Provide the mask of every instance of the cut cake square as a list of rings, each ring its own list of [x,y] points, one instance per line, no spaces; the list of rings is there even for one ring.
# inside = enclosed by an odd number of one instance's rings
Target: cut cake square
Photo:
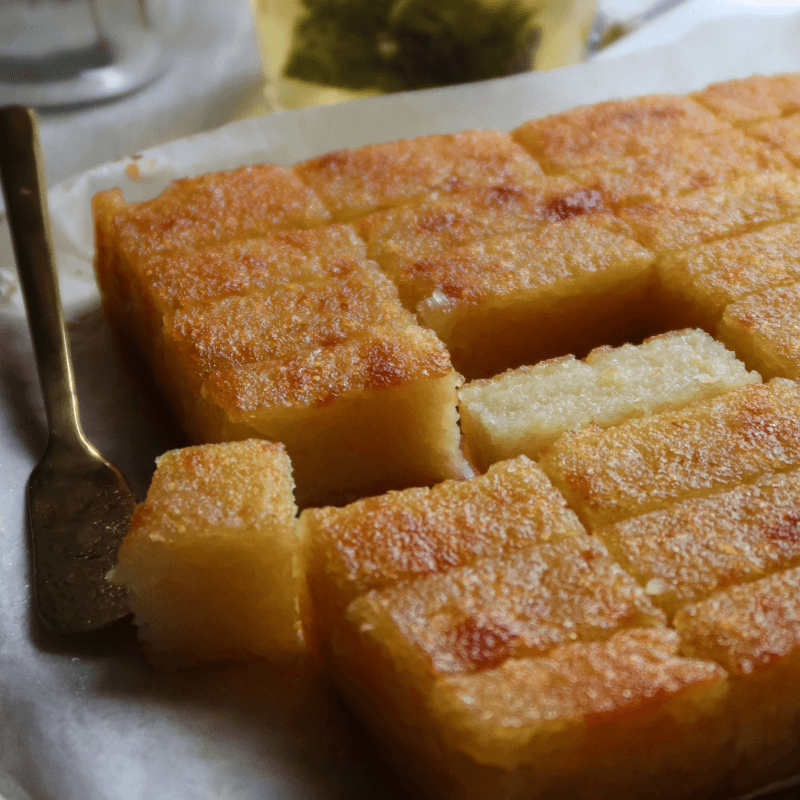
[[[696,402],[680,410],[626,421],[605,431],[593,424],[576,433],[567,432],[541,453],[540,465],[584,523],[592,528],[665,507],[675,501],[729,487],[772,471],[784,471],[800,465],[800,387],[790,380],[776,379],[767,384],[750,384],[711,399]]]
[[[247,441],[174,450],[161,456],[145,502],[137,507],[112,575],[112,582],[127,587],[140,638],[145,642],[154,661],[164,666],[179,666],[218,660],[261,658],[277,663],[295,659],[304,652],[299,613],[299,594],[305,583],[295,576],[297,546],[291,465],[283,445],[262,441]]]
[[[692,95],[695,100],[711,110],[720,118],[731,124],[738,125],[749,125],[767,119],[777,118],[800,111],[800,77],[796,73],[770,76],[756,75],[742,79],[736,79],[713,84],[705,89]]]
[[[295,165],[294,173],[316,192],[336,220],[343,221],[422,197],[436,190],[451,192],[479,186],[518,185],[542,173],[541,169],[534,159],[506,133],[494,130],[472,130],[454,134],[425,136],[329,153]]]
[[[730,587],[696,604],[684,608],[675,617],[674,624],[682,639],[681,652],[693,658],[713,659],[729,672],[731,714],[735,720],[737,760],[733,789],[738,792],[749,791],[772,781],[793,775],[800,770],[800,747],[797,740],[797,732],[800,725],[800,569],[795,567],[742,585]]]
[[[748,296],[727,307],[717,332],[718,338],[736,351],[738,356],[750,366],[757,368],[766,378],[778,375],[800,380],[800,284],[793,283]]]
[[[654,95],[624,100],[616,100],[576,108],[572,110],[527,122],[512,132],[513,138],[528,150],[548,174],[563,172],[609,161],[619,157],[658,152],[668,140],[683,136],[701,136],[729,129],[728,125],[690,98],[676,95]]]
[[[469,565],[481,558],[492,559],[537,543],[544,543],[586,533],[574,513],[568,510],[561,494],[555,490],[538,466],[524,457],[494,465],[485,475],[465,481],[447,481],[430,488],[415,488],[361,500],[343,508],[308,509],[301,515],[299,528],[314,617],[310,626],[325,639],[353,600],[373,589],[381,589],[400,582]]]
[[[407,265],[393,275],[404,296],[425,296],[416,309],[420,322],[433,329],[448,348],[455,368],[469,379],[485,377],[568,352],[583,353],[602,343],[616,343],[641,327],[648,315],[643,305],[651,287],[653,262],[652,254],[619,232],[620,225],[603,213],[576,216],[538,229],[485,240]]]
[[[608,526],[595,529],[594,533],[606,544],[612,556],[644,586],[654,603],[672,615],[681,605],[704,598],[713,592],[747,580],[754,580],[774,571],[797,565],[800,560],[800,473],[794,472],[765,476],[749,484],[699,498],[694,498]]]
[[[734,387],[761,380],[756,373],[748,373],[731,352],[702,331],[676,331],[651,338],[637,346],[628,344],[616,349],[604,347],[592,351],[583,362],[568,356],[507,372],[493,378],[471,382],[459,391],[459,410],[465,442],[470,458],[480,470],[495,462],[522,454],[533,458],[566,430],[579,430],[592,421],[605,429],[630,417],[642,416],[720,394]]]
[[[699,326],[710,332],[716,331],[726,307],[746,296],[773,287],[800,281],[800,221],[769,225],[764,229],[699,246],[659,260],[657,266],[659,304],[664,310],[662,316],[672,324]],[[768,377],[773,377],[779,373],[772,372]]]

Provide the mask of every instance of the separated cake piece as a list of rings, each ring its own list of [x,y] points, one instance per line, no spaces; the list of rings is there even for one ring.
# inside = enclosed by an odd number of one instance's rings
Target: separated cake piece
[[[740,358],[763,374],[766,379],[778,375],[800,380],[800,284],[794,283],[790,285],[767,290],[761,293],[751,295],[727,307],[717,332],[718,337],[734,350]]]
[[[750,125],[765,119],[777,118],[800,111],[800,77],[796,73],[770,76],[756,75],[743,79],[736,79],[714,84],[692,95],[694,99],[711,110],[721,119],[735,125]]]
[[[578,430],[593,421],[603,428],[617,424],[627,418],[685,405],[691,401],[711,397],[735,387],[761,380],[756,373],[748,373],[734,355],[704,332],[695,330],[667,333],[647,340],[639,347],[627,344],[617,349],[603,347],[593,351],[583,362],[568,356],[470,383],[458,393],[462,429],[471,460],[481,470],[494,462],[524,454],[532,458],[566,430]]]
[[[296,658],[304,650],[299,617],[299,592],[305,583],[297,580],[295,570],[297,546],[291,465],[283,446],[261,440],[172,450],[161,457],[145,503],[137,508],[119,554],[119,562],[112,575],[113,582],[128,588],[139,634],[155,662],[165,666],[180,666],[216,660],[262,658],[277,664]]]
[[[800,215],[800,175],[789,173],[768,173],[761,175],[751,175],[724,185],[622,209],[619,213],[620,219],[630,226],[637,241],[660,255],[682,250],[732,235],[757,230],[766,224],[790,220]]]
[[[615,100],[575,109],[528,122],[513,131],[512,137],[529,151],[547,173],[558,173],[606,162],[622,156],[632,156],[660,151],[667,141],[683,136],[701,136],[729,129],[728,125],[688,97],[669,95],[655,95],[624,100]]]
[[[539,229],[489,239],[410,264],[392,274],[404,297],[424,297],[415,310],[423,324],[433,329],[448,348],[455,368],[469,379],[487,377],[508,369],[571,352],[582,355],[598,344],[617,344],[648,321],[652,311],[645,302],[651,287],[653,259],[651,253],[620,233],[618,223],[603,214],[590,214],[571,217]]]
[[[628,421],[604,431],[594,424],[577,433],[567,432],[541,453],[540,465],[586,525],[593,528],[661,508],[683,498],[702,495],[752,479],[765,473],[788,470],[800,464],[800,388],[793,381],[776,379],[767,384],[755,384],[735,389],[724,395],[692,404],[683,409]]]
[[[681,611],[675,617],[674,624],[682,639],[681,653],[695,658],[714,659],[730,673],[730,713],[736,721],[737,768],[734,777],[734,790],[738,792],[758,788],[772,781],[796,774],[800,768],[800,748],[796,737],[800,719],[800,568],[795,568],[743,585],[731,587]]]
[[[618,158],[589,167],[571,170],[569,175],[587,189],[598,191],[607,207],[617,208],[649,202],[723,184],[744,176],[768,172],[790,172],[794,169],[786,157],[768,145],[751,139],[736,131],[727,130],[701,137],[679,137],[666,139],[655,152]]]
[[[770,226],[758,231],[703,245],[660,260],[657,265],[659,305],[663,308],[663,320],[675,326],[689,325],[702,327],[709,332],[716,332],[726,306],[748,295],[773,287],[793,283],[800,280],[800,222],[794,221]],[[772,372],[768,377],[783,373]]]
[[[655,604],[672,614],[682,605],[739,582],[758,579],[771,572],[800,563],[800,473],[793,471],[785,474],[763,476],[753,483],[700,498],[689,499],[659,510],[595,530],[595,534],[604,541],[613,557],[638,580]]]
[[[322,198],[335,220],[345,221],[384,208],[388,208],[426,195],[435,190],[452,192],[478,186],[517,185],[541,174],[541,168],[507,133],[493,130],[473,130],[455,134],[426,136],[329,153],[295,165],[294,172]]]
[[[493,466],[486,475],[463,482],[448,481],[428,489],[409,489],[359,501],[344,508],[309,509],[302,514],[299,527],[315,618],[308,624],[325,639],[353,600],[371,590],[469,565],[482,558],[494,559],[537,544],[585,534],[583,527],[538,467],[525,457]]]

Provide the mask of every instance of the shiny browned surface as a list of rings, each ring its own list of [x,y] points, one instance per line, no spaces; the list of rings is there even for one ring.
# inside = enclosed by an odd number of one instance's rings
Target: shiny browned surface
[[[752,365],[767,377],[781,375],[796,379],[800,378],[800,285],[793,283],[786,286],[774,288],[745,298],[727,307],[718,330],[718,337],[734,350],[747,363]]]
[[[736,125],[751,124],[766,119],[777,118],[800,111],[800,77],[795,74],[769,76],[757,75],[743,79],[737,79],[718,83],[692,95],[694,99],[714,112],[719,118]]]
[[[577,536],[509,553],[500,558],[479,560],[474,564],[369,593],[348,607],[349,625],[371,629],[371,635],[404,657],[422,659],[423,669],[435,675],[477,671],[497,667],[508,658],[545,653],[560,644],[606,638],[619,628],[637,628],[663,624],[664,618],[637,583],[609,557],[605,547],[593,537]]]
[[[473,187],[522,183],[541,174],[541,168],[521,147],[513,142],[507,133],[493,130],[473,130],[455,134],[427,136],[329,153],[295,165],[294,172],[319,195],[336,220],[345,220],[421,197],[437,189],[448,192],[459,191]]]
[[[617,100],[577,108],[566,112],[527,122],[512,132],[513,138],[522,145],[536,158],[547,173],[556,173],[609,161],[618,157],[657,152],[666,140],[683,135],[704,135],[727,129],[728,125],[686,96],[654,95],[626,100]]]
[[[429,489],[409,489],[359,501],[342,509],[328,508],[308,510],[301,517],[299,534],[303,537],[311,589],[318,607],[327,613],[330,608],[344,609],[351,600],[369,590],[389,586],[401,580],[440,572],[537,543],[585,533],[581,525],[537,466],[525,457],[493,466],[486,475],[463,482],[446,482]]]
[[[800,388],[791,381],[777,380],[767,384],[756,384],[743,387],[716,398],[695,403],[679,411],[659,414],[645,419],[627,421],[605,431],[593,426],[576,433],[567,433],[543,452],[539,463],[588,527],[595,527],[666,506],[675,501],[734,485],[768,472],[784,470],[800,464]]]
[[[794,472],[763,477],[750,484],[700,498],[692,499],[612,525],[596,529],[595,534],[604,541],[613,557],[639,581],[655,604],[671,613],[686,602],[703,598],[713,592],[741,582],[761,578],[766,574],[796,564],[800,558],[800,474]]]

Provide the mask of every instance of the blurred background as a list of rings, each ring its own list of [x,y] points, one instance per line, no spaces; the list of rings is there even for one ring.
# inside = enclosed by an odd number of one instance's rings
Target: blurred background
[[[242,117],[374,95],[499,77],[531,69],[554,70],[591,58],[609,58],[672,41],[701,22],[732,15],[789,13],[800,7],[800,0],[469,0],[179,0],[0,0],[0,104],[27,104],[39,107],[48,178],[51,185],[96,165],[169,140],[213,128]]]

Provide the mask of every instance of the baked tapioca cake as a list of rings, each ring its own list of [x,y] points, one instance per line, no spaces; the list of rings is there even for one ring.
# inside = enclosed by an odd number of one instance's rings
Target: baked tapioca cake
[[[699,498],[694,498],[608,526],[595,529],[594,533],[606,544],[613,558],[636,577],[654,603],[672,615],[681,605],[704,598],[713,592],[747,580],[754,580],[777,570],[796,565],[800,562],[800,472],[764,476],[749,484]]]
[[[540,622],[546,630],[554,617],[575,602],[576,624],[573,638],[528,658],[496,658],[499,652],[511,650],[516,641],[492,627],[490,607],[483,625],[467,617],[451,638],[469,660],[470,669],[436,669],[437,661],[425,670],[417,661],[420,652],[413,639],[399,639],[384,629],[393,624],[368,604],[376,598],[373,593],[351,605],[347,631],[335,646],[337,684],[380,738],[400,777],[430,798],[492,800],[497,797],[527,799],[575,797],[595,800],[617,796],[633,799],[699,797],[724,786],[733,763],[731,718],[723,714],[727,688],[725,671],[711,661],[679,657],[677,634],[662,627],[637,628],[625,624],[584,638],[575,596],[569,584],[562,586],[551,603],[542,603]],[[592,590],[592,570],[584,568],[585,590]],[[605,610],[601,600],[594,611],[601,617]]]
[[[790,285],[767,290],[761,293],[751,295],[727,307],[717,332],[718,337],[734,350],[749,366],[755,366],[766,378],[778,375],[800,380],[800,285],[794,283]]]
[[[793,775],[800,770],[800,748],[797,737],[800,717],[800,568],[794,568],[755,581],[728,588],[695,605],[687,606],[676,615],[674,625],[682,639],[681,652],[691,657],[715,660],[729,672],[731,689],[730,704],[736,727],[737,768],[734,775],[734,790],[738,792],[754,789],[774,780]]]
[[[404,297],[425,296],[416,309],[418,318],[446,344],[456,369],[470,380],[570,352],[582,354],[601,343],[618,344],[650,318],[645,301],[652,284],[653,254],[621,233],[619,224],[606,214],[582,214],[534,230],[490,238],[403,267],[393,275]]]
[[[578,430],[593,421],[603,428],[617,424],[626,418],[642,416],[720,394],[740,385],[761,381],[756,373],[749,373],[733,354],[703,331],[692,330],[669,333],[654,337],[637,346],[628,344],[616,349],[604,347],[592,351],[583,362],[568,356],[511,371],[489,379],[473,381],[459,391],[459,410],[465,443],[471,459],[480,470],[495,462],[523,454],[533,458],[566,430]]]
[[[315,193],[305,186],[286,168],[271,164],[261,164],[229,171],[214,173],[173,181],[157,198],[139,203],[127,203],[118,189],[99,193],[92,198],[96,250],[95,269],[106,307],[112,320],[118,316],[117,304],[124,306],[132,292],[128,285],[150,256],[167,250],[188,248],[258,235],[276,228],[306,228],[330,222],[330,216]]]
[[[637,241],[660,255],[682,250],[732,235],[757,230],[766,224],[790,220],[800,214],[800,174],[774,172],[761,175],[750,175],[726,184],[676,197],[667,198],[622,209],[618,212],[620,219],[630,226]]]
[[[789,380],[775,379],[766,384],[750,384],[711,399],[696,402],[680,410],[627,421],[605,430],[593,424],[576,433],[567,432],[542,452],[539,463],[569,504],[590,529],[661,508],[684,498],[703,495],[750,480],[763,474],[788,470],[800,465],[800,386]]]
[[[369,257],[375,259],[389,276],[398,282],[403,302],[413,308],[423,297],[413,292],[400,268],[464,244],[519,230],[535,229],[561,220],[605,210],[597,192],[586,191],[568,178],[542,176],[524,186],[504,185],[469,190],[454,194],[438,194],[417,202],[369,215],[354,223],[355,230],[366,242]]]
[[[375,327],[332,346],[316,347],[211,374],[201,388],[198,412],[204,438],[223,441],[258,436],[285,443],[293,462],[297,483],[296,498],[301,507],[348,503],[360,497],[379,494],[395,487],[428,486],[449,478],[465,478],[474,473],[461,455],[456,398],[462,379],[453,369],[446,349],[434,334],[409,321]]]
[[[297,545],[291,464],[282,445],[260,440],[172,450],[161,457],[145,502],[135,510],[129,533],[122,544],[112,582],[127,587],[139,634],[154,661],[165,666],[187,665],[216,660],[262,658],[278,664],[300,656],[303,646],[299,615],[299,591],[304,585],[295,574]]]
[[[659,304],[664,309],[663,316],[675,325],[699,326],[712,333],[716,332],[726,306],[748,295],[800,280],[800,221],[771,225],[759,231],[729,238],[703,245],[659,260],[657,267]],[[783,373],[772,372],[768,377]]]
[[[663,141],[657,150],[639,155],[625,156],[591,166],[570,171],[569,175],[585,188],[599,192],[605,205],[614,209],[653,201],[723,184],[740,177],[767,172],[792,171],[792,166],[785,156],[765,143],[755,141],[737,131],[726,130],[701,137],[680,137]]]
[[[426,195],[435,190],[451,192],[479,186],[518,185],[540,174],[542,170],[533,158],[504,132],[492,130],[473,130],[454,134],[426,136],[329,153],[295,165],[294,173],[316,192],[336,220],[348,220],[384,208],[388,208]]]
[[[610,161],[619,157],[658,152],[668,140],[688,136],[702,136],[729,129],[729,125],[688,97],[669,95],[655,95],[624,100],[616,100],[578,108],[525,123],[512,132],[512,137],[530,152],[548,174],[566,172],[570,170]]]
[[[313,610],[309,626],[325,640],[352,601],[372,590],[469,565],[482,558],[499,560],[505,554],[576,535],[585,536],[584,529],[536,464],[524,457],[493,466],[485,475],[465,481],[447,481],[431,488],[415,488],[364,499],[343,508],[308,509],[301,515],[299,529]]]
[[[748,134],[773,146],[786,155],[788,159],[796,165],[800,165],[800,115],[796,114],[789,117],[766,121],[748,128]]]
[[[796,73],[770,76],[756,75],[743,79],[736,79],[714,84],[702,91],[693,94],[692,98],[714,112],[716,116],[734,125],[748,126],[763,120],[778,118],[800,111],[800,77]]]

